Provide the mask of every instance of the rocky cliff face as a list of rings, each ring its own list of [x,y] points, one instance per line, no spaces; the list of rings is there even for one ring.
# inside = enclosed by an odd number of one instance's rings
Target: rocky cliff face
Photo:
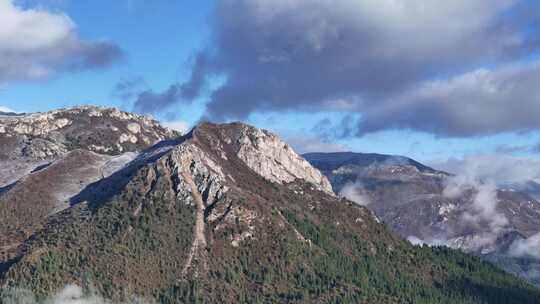
[[[64,159],[32,173],[1,195],[13,198],[0,204],[0,208],[13,200],[28,202],[20,187],[45,183],[36,189],[45,202],[52,205],[68,197],[69,204],[46,216],[38,214],[39,222],[22,225],[15,223],[3,226],[4,249],[10,253],[0,259],[0,300],[10,300],[23,288],[41,298],[59,291],[68,283],[96,290],[106,298],[118,301],[133,301],[132,296],[162,303],[402,303],[406,302],[473,303],[480,301],[494,303],[503,298],[508,303],[534,303],[540,294],[537,289],[477,259],[443,248],[415,247],[388,231],[368,209],[338,198],[330,192],[328,180],[271,133],[238,123],[221,125],[201,124],[184,137],[160,142],[136,155],[126,163],[90,151],[74,150]],[[80,159],[93,166],[79,168],[81,175],[87,176],[81,189],[69,183],[66,167]],[[0,214],[0,224],[13,215],[11,208]],[[56,190],[67,182],[71,190],[59,196]],[[474,280],[475,289],[462,287]],[[115,162],[114,170],[105,164]]]
[[[308,160],[328,176],[336,192],[365,204],[396,232],[416,243],[445,245],[479,255],[535,283],[540,283],[540,261],[530,257],[520,257],[512,256],[511,251],[512,244],[535,236],[540,230],[540,203],[526,193],[510,188],[482,187],[476,190],[473,185],[463,186],[468,189],[455,195],[450,193],[454,177],[449,174],[435,170],[412,160],[402,157],[355,153],[318,153],[305,155]],[[480,208],[493,208],[487,217],[477,209]]]
[[[327,193],[333,193],[330,183],[324,175],[318,170],[314,168],[302,157],[293,151],[291,147],[281,140],[275,135],[268,131],[259,129],[240,123],[236,123],[224,126],[221,126],[220,135],[225,143],[231,147],[238,157],[250,168],[257,173],[271,181],[282,184],[292,182],[297,179],[302,179],[311,183]]]

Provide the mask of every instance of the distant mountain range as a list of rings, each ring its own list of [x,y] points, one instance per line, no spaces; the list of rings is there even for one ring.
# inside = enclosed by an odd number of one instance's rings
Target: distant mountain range
[[[533,182],[521,185],[506,185],[491,189],[485,185],[466,185],[457,193],[450,193],[459,177],[429,167],[406,157],[374,154],[350,153],[313,153],[303,155],[311,164],[322,171],[331,181],[334,191],[367,206],[397,233],[415,243],[423,243],[449,246],[476,254],[496,263],[508,271],[519,275],[535,283],[540,283],[540,255],[515,252],[515,248],[531,242],[530,251],[534,251],[535,239],[540,230],[540,204],[534,197],[538,195],[539,185]]]
[[[85,107],[0,119],[0,157],[2,172],[0,199],[0,302],[19,303],[33,299],[46,301],[67,286],[68,294],[77,284],[90,295],[97,294],[114,302],[208,303],[540,303],[540,289],[476,257],[445,247],[414,246],[388,229],[369,209],[335,195],[328,179],[272,133],[240,123],[222,124],[201,123],[186,135],[180,135],[147,118],[111,109]],[[373,188],[380,189],[375,181],[391,173],[424,187],[417,179],[442,178],[446,175],[415,163],[403,167],[403,160],[385,160],[396,172],[369,166],[362,174],[374,176]],[[406,188],[397,182],[396,191]]]

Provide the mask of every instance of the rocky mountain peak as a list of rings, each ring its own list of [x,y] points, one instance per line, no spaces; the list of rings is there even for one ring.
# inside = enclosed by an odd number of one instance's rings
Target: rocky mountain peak
[[[197,139],[204,139],[214,151],[218,153],[220,158],[227,160],[227,154],[231,153],[244,162],[244,164],[257,173],[270,181],[281,184],[292,182],[297,179],[301,179],[316,185],[318,189],[329,193],[333,193],[330,183],[326,177],[318,170],[313,167],[303,158],[296,153],[289,145],[284,142],[276,135],[266,130],[257,128],[243,123],[235,122],[236,123],[221,124],[202,123],[193,130],[193,137]]]
[[[39,113],[0,115],[0,164],[3,169],[0,173],[0,187],[17,180],[39,166],[48,164],[62,157],[67,153],[79,149],[114,156],[129,152],[139,152],[162,140],[178,137],[179,133],[163,127],[156,121],[147,117],[122,111],[112,108],[104,108],[92,106],[81,106],[72,108]]]
[[[110,154],[117,154],[129,151],[140,150],[158,141],[180,135],[173,131],[163,127],[156,121],[145,116],[124,112],[114,108],[103,108],[92,106],[82,106],[66,109],[56,110],[48,112],[5,116],[0,116],[0,138],[14,138],[37,139],[46,140],[56,145],[63,146],[64,150],[71,150],[75,148],[83,148],[94,152]],[[49,156],[46,152],[44,157]]]

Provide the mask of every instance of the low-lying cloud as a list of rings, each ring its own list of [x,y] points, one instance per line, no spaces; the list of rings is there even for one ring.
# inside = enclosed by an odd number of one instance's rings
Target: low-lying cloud
[[[180,120],[175,120],[177,121],[167,121],[163,122],[163,125],[166,127],[179,132],[183,134],[187,133],[189,131],[190,127],[188,123],[184,121]]]
[[[540,129],[540,122],[537,118],[540,114],[540,88],[537,84],[540,80],[540,61],[508,65],[490,69],[480,69],[447,79],[423,82],[399,95],[395,96],[384,102],[382,107],[378,106],[364,110],[364,117],[359,124],[358,134],[374,132],[389,129],[407,129],[452,137],[465,137],[481,135],[490,135],[505,132],[520,132]]]
[[[499,209],[498,188],[522,184],[540,178],[540,161],[501,155],[478,155],[476,156],[468,156],[462,159],[451,159],[447,161],[431,164],[437,168],[445,170],[455,174],[448,181],[443,194],[448,197],[454,199],[469,193],[472,197],[472,202],[461,215],[461,219],[464,225],[473,225],[482,232],[472,241],[477,248],[493,244],[502,234],[510,229],[509,220]],[[517,255],[523,254],[538,245],[539,237],[535,236],[523,241],[519,241],[511,246],[511,255]]]
[[[363,186],[362,184],[357,182],[358,183],[347,183],[341,190],[339,194],[342,197],[344,197],[349,200],[356,203],[357,204],[362,206],[366,206],[370,204],[371,200],[370,202],[369,196],[362,192]]]
[[[524,257],[535,258],[540,260],[540,232],[526,239],[520,240],[515,241],[512,245],[509,252],[510,255],[516,257]]]
[[[63,289],[54,295],[42,300],[37,300],[37,298],[31,291],[23,289],[6,289],[2,291],[1,303],[6,304],[154,304],[157,302],[147,300],[137,297],[132,297],[125,302],[114,302],[109,300],[94,292],[85,291],[80,287],[76,285],[66,285]]]
[[[499,205],[498,192],[498,188],[493,180],[481,180],[476,176],[468,176],[458,175],[449,179],[447,186],[444,190],[443,195],[453,199],[466,196],[468,192],[473,194],[472,200],[469,204],[465,206],[465,210],[460,214],[460,219],[463,227],[470,227],[474,228],[476,232],[474,238],[470,240],[468,246],[475,250],[493,244],[501,234],[508,229],[509,221],[505,215],[498,210]]]

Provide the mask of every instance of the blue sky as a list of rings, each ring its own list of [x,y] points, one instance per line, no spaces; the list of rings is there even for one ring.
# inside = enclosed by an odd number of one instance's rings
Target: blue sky
[[[52,73],[37,77],[18,65],[3,73],[0,64],[0,105],[19,111],[42,111],[83,104],[119,107],[152,115],[165,122],[183,122],[191,126],[202,118],[213,120],[242,120],[277,132],[302,152],[344,150],[406,155],[426,162],[476,154],[508,154],[520,157],[536,158],[540,135],[535,117],[540,116],[540,90],[533,85],[540,76],[537,59],[537,16],[529,12],[537,5],[531,1],[476,0],[437,5],[427,4],[418,9],[419,0],[408,0],[398,7],[390,1],[340,0],[333,4],[326,0],[288,2],[283,0],[185,1],[145,0],[91,1],[58,0],[54,1],[20,1],[0,0],[0,16],[10,10],[19,19],[27,12],[37,10],[54,17],[66,15],[70,22],[58,26],[71,26],[68,40],[48,40],[48,45],[23,52],[19,41],[0,37],[0,57],[3,49],[9,49],[15,61],[35,63],[50,69]],[[96,63],[70,67],[82,57]],[[195,89],[196,94],[187,98],[183,90],[187,87]],[[121,92],[117,88],[120,82],[133,84]],[[65,51],[65,63],[52,54]],[[24,18],[41,18],[45,27],[49,23],[44,16],[25,16]],[[67,51],[62,46],[68,41],[75,46]],[[36,34],[27,38],[37,40],[42,32],[36,30]],[[196,64],[198,58],[205,58],[202,65]]]
[[[65,13],[74,21],[82,38],[86,40],[106,40],[113,41],[125,51],[125,57],[111,67],[97,71],[85,71],[74,73],[63,74],[58,77],[32,82],[17,82],[5,84],[1,92],[2,104],[20,111],[41,111],[85,103],[107,106],[122,106],[123,102],[110,95],[119,80],[143,77],[149,86],[157,88],[164,87],[173,79],[179,79],[186,73],[185,66],[193,52],[203,44],[207,36],[206,24],[211,1],[200,1],[172,4],[167,1],[108,1],[98,0],[96,1],[63,1],[47,3],[46,8],[51,11]]]

